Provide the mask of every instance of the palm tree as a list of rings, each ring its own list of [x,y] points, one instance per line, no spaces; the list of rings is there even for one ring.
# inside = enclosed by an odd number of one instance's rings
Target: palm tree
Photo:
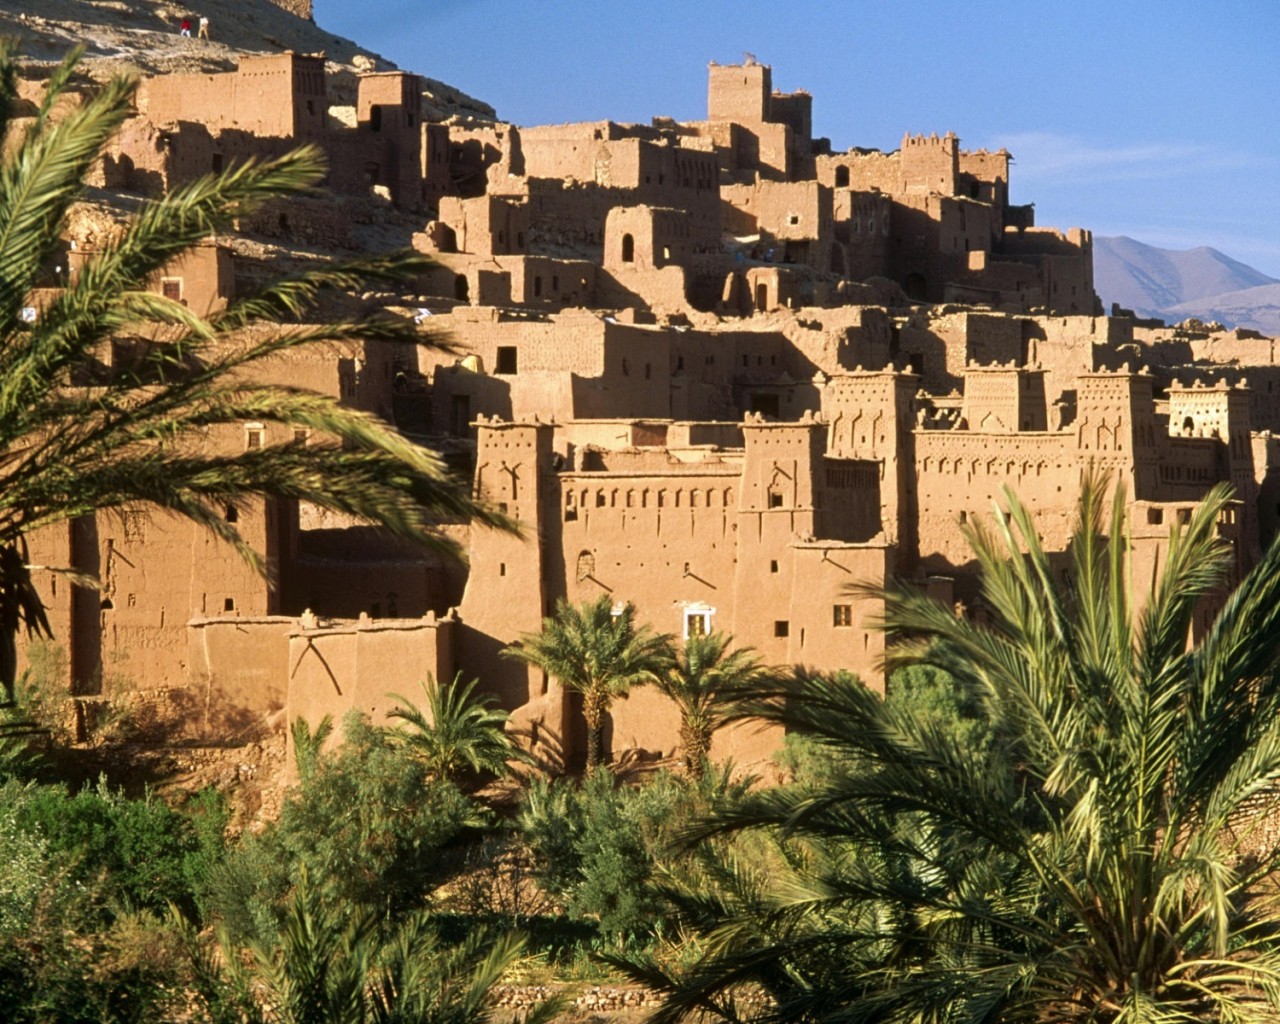
[[[633,604],[615,608],[609,595],[603,595],[576,608],[562,598],[557,601],[554,617],[544,618],[542,632],[523,635],[518,645],[507,648],[503,654],[541,668],[567,689],[582,695],[582,708],[587,727],[587,770],[591,770],[601,765],[604,718],[615,698],[626,694],[634,685],[657,681],[671,661],[670,635],[656,633],[646,626],[635,626]]]
[[[372,522],[413,541],[448,546],[431,528],[440,517],[472,517],[502,525],[504,518],[476,507],[467,487],[449,478],[439,457],[406,440],[377,418],[298,388],[261,382],[266,362],[303,346],[346,341],[419,341],[410,323],[382,315],[326,325],[304,320],[323,292],[356,290],[371,278],[400,283],[422,270],[423,262],[411,255],[376,256],[310,270],[235,299],[222,311],[202,318],[176,300],[146,291],[149,279],[167,263],[269,199],[306,194],[321,180],[324,164],[317,150],[304,147],[276,160],[250,161],[191,182],[142,207],[31,321],[28,297],[54,259],[70,209],[84,191],[84,178],[131,110],[135,81],[115,77],[75,104],[65,103],[79,54],[74,52],[51,77],[42,106],[27,128],[13,121],[16,67],[12,43],[0,45],[0,133],[17,137],[0,162],[0,474],[0,678],[12,692],[17,629],[48,634],[49,624],[33,588],[23,538],[37,529],[98,511],[150,504],[191,519],[225,540],[259,570],[264,564],[224,513],[250,495],[271,495],[310,502]],[[267,446],[238,452],[210,452],[204,439],[209,432],[249,420],[313,429],[326,442]],[[139,338],[135,359],[110,369],[94,364],[94,353],[111,338]]]
[[[681,647],[676,648],[673,663],[655,681],[656,686],[677,705],[681,718],[680,738],[684,768],[691,775],[699,774],[706,768],[713,734],[725,722],[720,700],[725,693],[749,687],[759,680],[763,670],[749,647],[728,652],[733,637],[718,633],[691,634]]]
[[[407,727],[397,734],[401,741],[423,764],[433,778],[453,780],[467,767],[476,772],[504,774],[510,761],[524,758],[524,754],[505,731],[509,716],[507,712],[492,706],[493,698],[476,694],[478,679],[463,684],[460,673],[449,685],[442,686],[430,675],[421,684],[425,703],[417,705],[397,694],[391,694],[399,705],[387,713],[388,717],[402,720]]]
[[[988,624],[979,626],[918,593],[897,590],[885,596],[890,667],[921,663],[944,670],[981,707],[994,739],[978,747],[847,680],[805,675],[762,689],[735,712],[810,734],[846,758],[823,788],[759,793],[701,830],[738,834],[758,829],[789,844],[788,870],[761,895],[700,901],[711,935],[704,960],[680,975],[637,961],[630,967],[673,992],[662,1017],[670,1020],[701,1006],[731,1017],[730,992],[741,981],[756,980],[774,996],[767,1020],[1073,1022],[1272,1021],[1280,1010],[1280,921],[1275,902],[1280,836],[1267,826],[1280,794],[1280,544],[1223,600],[1235,559],[1216,526],[1229,501],[1226,488],[1214,488],[1185,526],[1174,525],[1162,554],[1163,572],[1136,612],[1128,577],[1124,495],[1117,487],[1105,535],[1105,481],[1086,478],[1065,574],[1056,570],[1035,532],[1031,514],[1009,494],[993,528],[973,525],[966,532],[982,570]],[[1189,646],[1193,617],[1206,601],[1222,601],[1211,628]]]
[[[360,906],[329,907],[304,875],[289,900],[280,932],[275,941],[255,943],[247,958],[221,929],[217,951],[203,943],[193,926],[175,910],[170,917],[183,940],[191,969],[193,988],[211,1019],[257,1024],[483,1024],[492,1019],[495,1007],[493,988],[524,953],[525,940],[515,934],[474,929],[456,946],[444,943],[427,914],[417,911],[393,929]],[[526,1024],[547,1024],[564,1006],[555,997],[530,1007]]]

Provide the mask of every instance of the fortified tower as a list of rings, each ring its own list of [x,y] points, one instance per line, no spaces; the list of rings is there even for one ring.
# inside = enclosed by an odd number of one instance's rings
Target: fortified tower
[[[1229,481],[1234,491],[1234,497],[1242,503],[1242,537],[1257,537],[1257,481],[1254,468],[1250,407],[1252,394],[1246,385],[1233,386],[1222,379],[1212,386],[1203,387],[1198,380],[1190,389],[1174,382],[1169,391],[1169,431],[1172,436],[1212,438],[1219,442],[1217,478]]]
[[[949,132],[940,139],[935,132],[931,137],[904,135],[900,153],[900,164],[904,192],[955,196],[959,178],[959,139],[953,132]]]
[[[898,547],[900,573],[913,569],[917,553],[914,429],[914,396],[920,379],[917,375],[893,370],[863,371],[860,367],[849,373],[832,376],[822,390],[821,408],[828,425],[827,454],[834,458],[872,461],[880,465],[881,522],[886,542]]]
[[[541,540],[553,470],[552,425],[539,423],[511,423],[481,417],[477,422],[475,490],[479,499],[520,523],[520,536],[473,525],[470,550],[470,570],[459,611],[462,622],[459,662],[484,681],[485,689],[496,693],[503,707],[512,710],[547,694],[541,673],[499,656],[501,650],[527,632],[538,632],[546,609],[544,556]]]
[[[1137,374],[1130,372],[1127,363],[1122,371],[1081,374],[1078,380],[1077,420],[1075,429],[1079,461],[1082,467],[1091,463],[1112,473],[1134,500],[1156,500],[1158,489],[1158,457],[1152,380],[1145,368]]]

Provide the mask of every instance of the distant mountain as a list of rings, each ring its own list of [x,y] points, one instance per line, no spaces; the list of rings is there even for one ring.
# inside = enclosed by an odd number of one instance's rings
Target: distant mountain
[[[1244,314],[1256,307],[1252,300],[1236,300],[1240,293],[1280,285],[1278,281],[1209,247],[1180,250],[1160,249],[1124,236],[1112,237],[1095,236],[1094,241],[1094,265],[1095,287],[1107,310],[1115,302],[1139,315],[1176,321],[1194,316],[1203,319],[1217,319],[1229,325],[1252,326],[1236,319],[1209,313],[1208,300],[1231,299],[1218,303],[1220,310],[1237,309]],[[1256,308],[1275,307],[1277,293],[1258,299]]]

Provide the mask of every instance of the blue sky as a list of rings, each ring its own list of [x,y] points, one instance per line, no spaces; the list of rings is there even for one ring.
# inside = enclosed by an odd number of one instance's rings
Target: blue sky
[[[1273,0],[1183,2],[991,0],[576,0],[315,0],[316,21],[414,71],[439,79],[493,105],[502,119],[523,125],[602,119],[648,122],[655,114],[695,120],[705,116],[707,63],[736,63],[746,51],[772,66],[775,88],[813,93],[815,132],[840,149],[857,146],[897,149],[904,132],[957,132],[965,149],[1006,147],[1013,153],[1012,200],[1035,203],[1039,225],[1086,227],[1101,235],[1125,234],[1166,249],[1209,245],[1280,279],[1280,4]]]

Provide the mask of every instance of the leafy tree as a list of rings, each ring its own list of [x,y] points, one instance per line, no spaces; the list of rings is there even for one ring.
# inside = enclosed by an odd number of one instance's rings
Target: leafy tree
[[[236,939],[255,936],[268,942],[277,936],[288,894],[305,874],[315,892],[333,906],[359,906],[394,920],[426,905],[433,888],[441,882],[452,865],[447,853],[488,820],[485,810],[446,779],[423,780],[421,766],[385,729],[377,728],[355,713],[344,722],[344,743],[332,756],[320,760],[283,804],[278,821],[258,835],[243,839],[213,876],[210,900],[215,911],[226,921]]]
[[[1089,1022],[1271,1021],[1280,1009],[1280,944],[1272,878],[1280,862],[1280,838],[1264,827],[1280,796],[1280,544],[1273,547],[1221,605],[1210,628],[1188,645],[1196,610],[1221,598],[1235,562],[1216,525],[1229,500],[1226,488],[1214,488],[1186,525],[1174,525],[1162,550],[1163,573],[1147,594],[1129,589],[1124,495],[1118,487],[1107,516],[1104,479],[1086,478],[1065,573],[1041,547],[1030,513],[1010,494],[993,527],[974,524],[966,531],[981,568],[989,622],[979,626],[918,593],[898,590],[885,596],[890,667],[924,663],[946,672],[992,731],[990,744],[972,744],[956,731],[839,678],[800,674],[743,702],[737,712],[805,732],[849,756],[822,789],[762,792],[705,826],[704,832],[761,829],[792,849],[792,868],[762,881],[750,899],[725,898],[709,924],[708,954],[686,973],[633,962],[635,972],[671,988],[665,1020],[699,1007],[732,1017],[732,987],[750,979],[764,985],[775,1001],[758,1015],[767,1020]]]
[[[720,633],[692,634],[675,651],[675,657],[667,670],[656,678],[655,685],[676,704],[681,716],[681,744],[683,764],[687,773],[697,775],[706,770],[713,734],[725,722],[719,699],[726,692],[749,686],[760,678],[762,671],[759,661],[749,648],[728,651],[733,638]]]
[[[608,594],[576,607],[559,598],[554,617],[544,618],[541,633],[525,634],[517,645],[508,648],[502,653],[543,669],[571,691],[581,694],[588,739],[586,764],[589,771],[602,764],[604,719],[614,699],[626,694],[634,685],[658,680],[671,661],[670,637],[634,623],[635,607],[629,603],[616,611]]]
[[[420,707],[399,695],[391,694],[399,705],[388,713],[388,717],[402,720],[406,727],[393,734],[423,765],[431,778],[457,781],[463,770],[504,774],[510,761],[523,759],[523,754],[505,730],[509,715],[493,705],[493,698],[475,693],[478,679],[463,684],[459,673],[450,685],[441,686],[430,674],[421,684],[424,702]]]
[[[79,54],[74,52],[51,76],[38,113],[27,128],[14,121],[16,64],[12,43],[0,46],[0,136],[11,130],[17,137],[0,158],[0,447],[0,659],[0,679],[12,693],[17,631],[48,633],[49,626],[31,580],[24,538],[36,529],[100,510],[149,504],[191,519],[230,543],[256,568],[264,564],[224,513],[253,494],[304,500],[372,522],[412,541],[448,545],[430,530],[439,517],[475,516],[499,526],[509,523],[476,507],[467,488],[447,475],[440,458],[408,441],[376,418],[300,388],[259,382],[266,362],[304,346],[345,341],[418,341],[409,321],[378,316],[327,324],[306,324],[305,318],[323,292],[356,290],[371,278],[403,282],[423,268],[413,255],[378,256],[313,269],[233,300],[226,309],[203,318],[179,302],[147,291],[152,275],[205,238],[232,229],[234,219],[273,198],[304,194],[320,181],[324,168],[318,151],[305,147],[273,161],[249,161],[175,188],[162,198],[144,203],[137,214],[85,261],[80,271],[29,323],[28,296],[57,258],[59,240],[88,173],[132,109],[135,80],[116,76],[76,103],[65,103]],[[325,441],[216,452],[207,448],[207,432],[247,420],[308,428]],[[123,337],[135,341],[133,358],[108,367],[94,359],[102,345]]]
[[[662,772],[640,785],[618,785],[611,773],[595,772],[577,784],[573,780],[535,781],[525,790],[516,823],[535,857],[542,885],[564,902],[571,918],[593,920],[606,938],[631,940],[652,936],[661,926],[662,906],[653,889],[654,879],[666,870],[682,871],[689,860],[679,835],[689,821],[706,814],[715,805],[738,798],[750,782],[732,782],[727,771],[707,772],[693,778]]]

